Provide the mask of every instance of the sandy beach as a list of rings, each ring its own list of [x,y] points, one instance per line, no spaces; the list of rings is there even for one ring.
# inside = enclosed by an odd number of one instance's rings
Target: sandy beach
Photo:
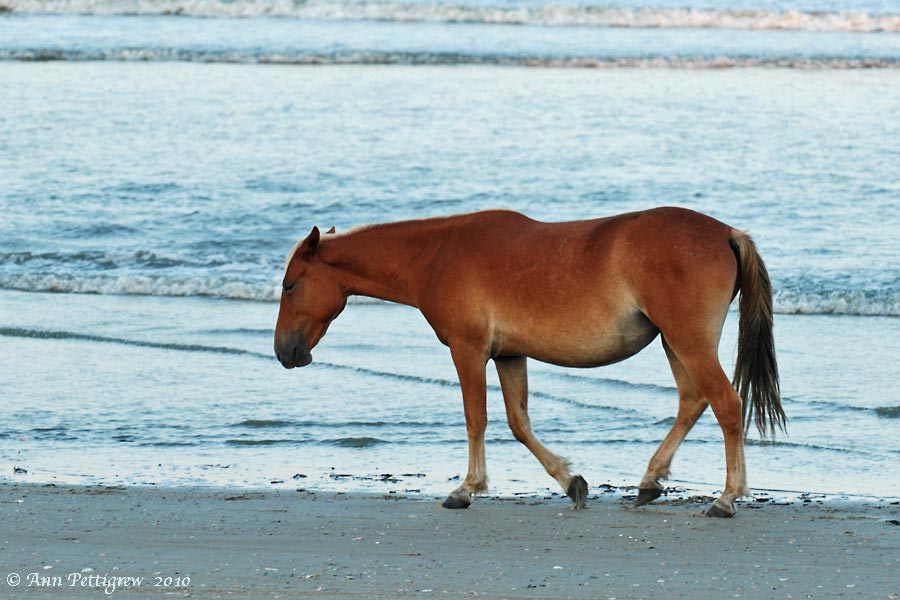
[[[621,494],[593,495],[586,511],[571,511],[563,498],[480,499],[468,511],[441,510],[438,498],[320,494],[305,489],[273,492],[207,488],[97,487],[5,483],[0,485],[0,505],[6,526],[2,539],[3,597],[79,598],[168,596],[204,598],[431,598],[446,597],[521,598],[845,598],[896,599],[900,593],[900,508],[897,502],[812,500],[743,503],[735,520],[703,518],[701,499],[671,499],[638,511],[627,507]]]

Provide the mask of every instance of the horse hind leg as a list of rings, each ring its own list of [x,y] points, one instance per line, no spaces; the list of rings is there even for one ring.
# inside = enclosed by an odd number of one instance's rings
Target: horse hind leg
[[[670,474],[670,467],[675,453],[690,430],[705,410],[708,404],[692,381],[684,367],[675,355],[663,336],[662,343],[678,388],[679,406],[675,423],[651,459],[646,472],[638,488],[638,496],[633,506],[637,507],[650,503],[661,495],[663,487],[659,482],[668,478]]]
[[[709,389],[708,400],[722,430],[725,442],[726,466],[727,471],[725,488],[722,494],[706,512],[709,517],[732,517],[735,513],[734,502],[739,498],[750,494],[746,481],[746,472],[743,441],[743,425],[741,400],[725,373],[718,366],[718,373],[713,372],[708,375],[708,382],[704,384]]]
[[[557,480],[566,494],[573,502],[573,509],[581,509],[585,507],[588,489],[588,484],[581,475],[572,475],[569,469],[570,463],[566,459],[555,454],[545,447],[537,438],[532,431],[528,414],[527,366],[525,357],[506,357],[494,359],[498,373],[507,413],[508,424],[515,438],[529,449],[543,466],[549,475]]]
[[[716,517],[730,517],[735,515],[734,500],[750,494],[746,482],[746,476],[743,443],[743,428],[741,400],[721,366],[714,351],[679,352],[679,346],[672,344],[673,349],[702,396],[712,409],[723,433],[725,445],[726,471],[726,483],[722,494],[706,512],[707,516]]]

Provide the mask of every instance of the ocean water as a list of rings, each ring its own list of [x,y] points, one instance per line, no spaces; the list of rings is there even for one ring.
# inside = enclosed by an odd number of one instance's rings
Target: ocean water
[[[314,225],[342,230],[355,225],[503,207],[548,220],[589,218],[666,204],[698,209],[754,235],[775,284],[776,336],[789,429],[772,443],[750,438],[747,449],[749,484],[758,490],[900,497],[900,243],[900,10],[891,2],[622,1],[609,3],[482,0],[467,3],[208,0],[0,0],[0,409],[0,478],[24,481],[175,485],[205,484],[441,495],[466,473],[466,443],[461,401],[449,355],[414,309],[357,299],[332,326],[308,369],[284,371],[271,352],[284,254]],[[571,461],[591,484],[634,485],[672,422],[677,404],[674,384],[658,342],[633,359],[603,369],[569,370],[531,362],[532,421],[540,438]],[[488,468],[493,492],[506,495],[556,492],[555,484],[507,430],[494,374],[489,392]],[[673,485],[712,492],[724,483],[724,450],[715,419],[705,414],[675,458]],[[734,359],[736,314],[731,314],[720,350],[728,372]]]

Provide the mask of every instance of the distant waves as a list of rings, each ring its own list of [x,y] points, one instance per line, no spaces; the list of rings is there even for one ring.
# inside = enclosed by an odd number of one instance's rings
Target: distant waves
[[[165,2],[66,2],[30,3],[24,0],[0,0],[8,10],[3,17],[4,35],[0,45],[0,61],[30,61],[181,62],[225,64],[334,65],[477,65],[543,68],[582,68],[717,69],[762,67],[796,69],[856,69],[900,67],[900,15],[740,11],[728,10],[575,7],[514,5],[507,7],[370,3],[285,3],[287,14],[281,15],[278,2],[184,2],[183,6]],[[251,19],[221,18],[243,9]],[[172,15],[194,14],[209,18],[180,18]]]
[[[603,5],[571,6],[552,4],[541,6],[480,6],[476,3],[442,4],[398,2],[348,1],[343,2],[278,0],[263,2],[252,0],[2,0],[0,6],[10,13],[142,16],[180,16],[214,18],[276,17],[310,20],[336,20],[491,24],[620,28],[683,28],[767,30],[832,31],[867,33],[880,32],[900,32],[900,14],[877,14],[863,10],[845,11],[758,10],[691,8],[621,7]]]

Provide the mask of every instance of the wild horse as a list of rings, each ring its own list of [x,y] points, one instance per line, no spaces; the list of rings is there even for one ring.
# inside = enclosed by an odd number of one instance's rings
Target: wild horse
[[[310,364],[311,352],[352,295],[368,296],[418,307],[441,341],[449,347],[462,390],[469,446],[469,464],[466,479],[444,502],[446,508],[466,508],[487,485],[484,442],[486,423],[486,363],[492,358],[499,374],[509,425],[516,439],[526,445],[579,509],[585,505],[588,486],[582,476],[570,473],[568,461],[545,448],[531,430],[528,414],[526,357],[569,367],[594,367],[617,362],[636,354],[660,334],[679,392],[677,420],[651,459],[639,487],[638,506],[659,497],[677,447],[709,404],[724,434],[727,474],[724,492],[707,511],[709,516],[732,517],[735,499],[748,494],[742,438],[753,420],[762,434],[784,426],[772,329],[772,292],[766,268],[749,236],[710,217],[686,209],[661,208],[600,219],[546,224],[511,211],[491,211],[362,227],[341,234],[321,236],[317,227],[288,254],[274,342],[276,356],[286,369]],[[717,351],[726,312],[740,290],[738,354],[733,382],[724,374]]]

